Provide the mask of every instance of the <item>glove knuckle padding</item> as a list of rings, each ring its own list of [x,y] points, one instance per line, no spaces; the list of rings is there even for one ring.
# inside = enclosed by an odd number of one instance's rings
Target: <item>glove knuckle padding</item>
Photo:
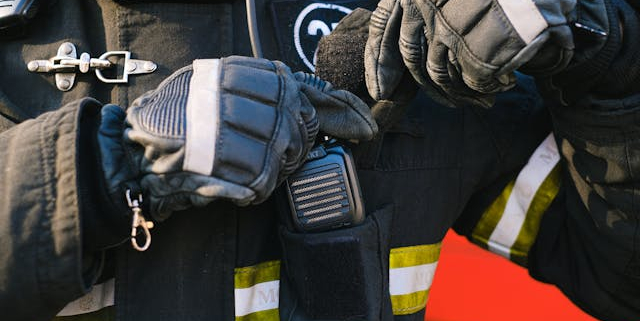
[[[234,169],[242,168],[242,172],[250,174],[239,182],[257,192],[255,203],[265,200],[283,175],[291,173],[303,158],[307,133],[299,128],[305,124],[300,114],[302,106],[299,97],[299,88],[288,67],[280,62],[273,62],[266,60],[252,59],[249,66],[242,64],[234,65],[235,61],[232,61],[229,68],[223,68],[221,95],[221,121],[228,126],[220,126],[220,140],[233,148],[217,147],[225,152],[216,160],[221,166],[214,166],[214,170],[220,168],[219,175],[227,180],[235,177]],[[222,61],[234,60],[235,56]]]
[[[264,160],[267,156],[267,149],[278,120],[278,111],[275,106],[279,103],[280,80],[273,70],[234,64],[225,65],[223,59],[223,65],[221,69],[220,112],[218,140],[219,144],[216,147],[216,157],[214,165],[214,174],[224,179],[247,185],[252,184],[264,170]]]

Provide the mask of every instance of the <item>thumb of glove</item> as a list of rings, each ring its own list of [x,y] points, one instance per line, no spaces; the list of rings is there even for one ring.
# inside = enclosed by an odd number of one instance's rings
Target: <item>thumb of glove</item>
[[[337,90],[329,83],[314,75],[302,72],[298,72],[293,75],[301,84],[301,91],[311,104],[316,110],[321,132],[339,138],[350,140],[371,140],[378,133],[378,127],[374,119],[368,106],[362,100],[352,93],[344,90]]]

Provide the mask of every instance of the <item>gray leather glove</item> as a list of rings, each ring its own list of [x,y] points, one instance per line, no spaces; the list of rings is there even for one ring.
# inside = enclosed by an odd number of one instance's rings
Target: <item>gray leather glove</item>
[[[138,98],[126,112],[126,124],[123,111],[116,106],[105,106],[99,137],[103,167],[109,194],[117,196],[129,181],[138,182],[142,190],[146,207],[156,221],[163,221],[174,211],[194,206],[203,206],[218,198],[230,199],[240,205],[263,202],[283,179],[296,169],[312,146],[319,129],[328,134],[345,139],[370,139],[377,132],[377,127],[364,103],[348,92],[333,90],[331,85],[313,76],[301,73],[294,74],[281,62],[243,57],[229,57],[220,59],[196,60],[193,64],[178,71],[160,84],[158,88]]]
[[[493,93],[506,90],[515,85],[516,79],[514,71],[527,63],[532,74],[549,74],[557,72],[566,66],[572,57],[574,47],[572,29],[579,14],[598,19],[587,19],[592,25],[575,24],[579,27],[601,36],[607,33],[608,24],[599,19],[605,11],[605,0],[579,0],[576,10],[576,0],[483,0],[477,1],[455,0],[382,0],[373,14],[370,25],[370,32],[365,54],[366,79],[369,92],[375,99],[386,99],[399,83],[406,66],[418,83],[433,93],[441,95],[453,106],[461,102],[468,102],[488,107],[493,103]]]

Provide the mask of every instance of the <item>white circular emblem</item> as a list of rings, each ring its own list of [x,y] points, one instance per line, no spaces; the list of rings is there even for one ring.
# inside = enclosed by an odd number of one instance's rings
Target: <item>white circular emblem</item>
[[[340,5],[325,3],[312,3],[303,9],[295,20],[294,29],[294,42],[297,53],[307,67],[314,73],[315,69],[313,62],[314,59],[309,59],[305,53],[302,47],[300,35],[300,31],[304,20],[312,11],[319,9],[337,10],[347,15],[352,12],[352,9]],[[326,36],[333,28],[330,29],[326,23],[314,20],[310,23],[308,32],[316,28]]]

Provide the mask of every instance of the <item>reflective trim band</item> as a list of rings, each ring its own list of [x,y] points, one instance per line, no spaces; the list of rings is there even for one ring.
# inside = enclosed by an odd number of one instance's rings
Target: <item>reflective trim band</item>
[[[280,261],[268,261],[257,265],[235,269],[234,282],[235,289],[234,293],[235,297],[235,312],[236,320],[278,320]]]
[[[429,294],[429,290],[405,295],[401,295],[391,296],[391,301],[394,315],[405,315],[412,314],[418,312],[426,307],[427,302]]]
[[[390,269],[389,274],[389,278],[390,282],[389,287],[389,291],[392,296],[399,295],[410,294],[416,292],[428,290],[431,286],[437,265],[438,262],[434,263],[410,267]]]
[[[279,315],[279,310],[277,309],[273,309],[269,310],[252,313],[244,316],[236,316],[235,319],[237,321],[278,321],[280,320]]]
[[[220,73],[219,66],[219,59],[205,59],[193,61],[193,74],[190,81],[189,91],[187,100],[186,113],[187,117],[186,122],[185,154],[183,168],[184,170],[206,175],[210,175],[212,171],[215,157],[215,143],[217,134],[219,117],[219,78]]]
[[[415,313],[425,308],[428,297],[429,290],[431,286],[435,272],[441,248],[441,243],[434,244],[395,248],[390,251],[389,290],[391,296],[392,306],[394,315],[403,315]]]
[[[504,212],[498,224],[490,236],[488,245],[490,251],[494,252],[506,257],[510,257],[510,249],[514,244],[523,225],[528,211],[539,188],[552,170],[559,161],[559,155],[552,135],[549,135],[535,151],[524,168],[520,172],[514,184],[513,190],[505,206]]]
[[[510,252],[511,259],[522,258],[526,258],[531,247],[538,233],[540,222],[544,213],[550,205],[559,191],[560,171],[560,166],[556,165],[552,171],[542,184],[536,193],[535,200],[528,209],[525,220],[515,242],[512,246]]]
[[[422,245],[390,249],[390,269],[402,267],[414,266],[438,262],[439,257],[442,244],[441,243]]]
[[[238,289],[236,288],[234,292],[235,296],[235,316],[240,317],[259,312],[263,312],[269,310],[277,310],[279,303],[279,280],[277,281],[273,281],[260,283],[248,288]]]
[[[268,261],[253,266],[238,268],[235,269],[234,284],[236,289],[247,288],[251,287],[259,283],[278,280],[280,275],[280,261]]]
[[[109,306],[114,306],[114,297],[115,283],[114,279],[109,279],[108,281],[93,286],[90,292],[83,296],[67,304],[56,316],[69,316],[85,314],[97,311]]]
[[[74,315],[68,316],[57,316],[52,319],[52,321],[116,321],[116,311],[115,306],[108,306],[97,311],[85,314]]]
[[[482,247],[486,248],[489,241],[489,238],[495,229],[503,214],[507,202],[512,192],[515,181],[511,181],[504,189],[502,192],[490,206],[486,209],[481,218],[476,225],[472,233],[472,240]]]
[[[503,10],[507,18],[515,30],[525,43],[526,44],[530,43],[544,30],[548,27],[548,24],[532,0],[498,0],[498,3]]]
[[[559,163],[560,157],[552,134],[550,134],[535,151],[526,166],[522,169],[517,178],[506,186],[502,193],[484,213],[472,233],[472,240],[493,252],[522,264],[526,265],[527,254],[537,234],[541,218],[557,194],[559,189],[560,176]]]

